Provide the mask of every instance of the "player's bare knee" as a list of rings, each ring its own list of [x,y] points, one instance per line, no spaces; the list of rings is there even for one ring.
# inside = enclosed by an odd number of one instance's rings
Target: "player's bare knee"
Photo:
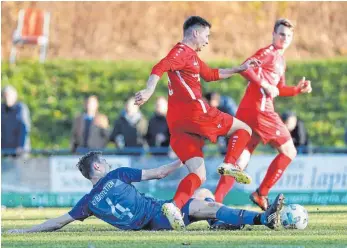
[[[206,198],[208,198],[215,199],[213,193],[209,190],[205,188],[201,188],[196,190],[193,196],[193,198],[202,199],[202,200]]]
[[[204,162],[204,159],[200,157],[195,157],[186,161],[185,163],[190,173],[194,173],[199,176],[200,179],[203,184],[206,180],[206,170]]]
[[[244,122],[240,121],[239,122],[239,128],[237,129],[242,129],[248,132],[251,137],[252,134],[252,130],[249,126],[249,125]]]
[[[293,160],[297,155],[297,151],[295,147],[294,146],[290,148],[289,151],[288,157],[289,157]]]
[[[248,135],[252,136],[252,130],[248,125],[244,123],[244,130],[245,130],[250,134]]]
[[[282,153],[288,157],[293,160],[297,155],[297,151],[294,145],[290,146],[288,146],[285,150],[284,148]]]
[[[201,168],[196,170],[192,173],[195,173],[200,178],[201,182],[202,185],[206,180],[206,172],[205,168]]]
[[[214,208],[218,209],[224,205],[222,203],[214,202],[207,202],[205,203],[208,207],[213,208]]]

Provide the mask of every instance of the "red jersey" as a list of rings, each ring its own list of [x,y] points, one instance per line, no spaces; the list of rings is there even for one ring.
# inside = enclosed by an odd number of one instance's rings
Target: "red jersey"
[[[259,50],[252,56],[249,58],[255,58],[261,61],[260,67],[252,69],[245,71],[240,74],[250,81],[249,83],[244,96],[239,106],[239,109],[254,109],[258,111],[273,112],[274,108],[273,99],[269,96],[267,96],[265,92],[259,84],[264,80],[270,84],[278,87],[281,96],[292,96],[297,94],[300,92],[295,87],[291,87],[285,86],[285,72],[286,66],[284,57],[280,53],[272,44],[266,47]]]
[[[219,70],[210,68],[202,61],[201,61],[196,52],[188,46],[182,43],[177,43],[164,59],[161,60],[158,64],[153,67],[151,74],[155,74],[161,77],[165,71],[168,73],[168,108],[167,119],[169,127],[176,121],[186,118],[192,118],[197,117],[204,113],[207,113],[210,107],[202,98],[202,93],[200,79],[200,75],[206,82],[219,80]]]

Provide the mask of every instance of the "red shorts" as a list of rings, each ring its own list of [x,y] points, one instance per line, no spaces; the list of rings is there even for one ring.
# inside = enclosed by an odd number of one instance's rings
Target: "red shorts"
[[[244,122],[249,125],[252,129],[261,139],[264,144],[270,143],[276,147],[278,147],[287,142],[291,137],[290,133],[278,114],[275,112],[267,112],[255,111],[251,109],[238,109],[236,114],[236,118]]]
[[[196,157],[203,157],[202,149],[204,145],[204,139],[208,139],[215,144],[218,136],[225,136],[230,129],[233,123],[233,117],[230,115],[222,112],[215,108],[211,107],[207,113],[203,113],[197,117],[189,119],[184,119],[176,121],[173,124],[169,125],[171,135],[170,140],[170,144],[173,150],[182,162],[184,162],[191,158]]]

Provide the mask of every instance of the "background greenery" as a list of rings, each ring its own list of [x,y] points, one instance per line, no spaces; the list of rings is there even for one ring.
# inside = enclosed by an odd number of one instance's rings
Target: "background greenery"
[[[108,115],[112,126],[114,121],[122,110],[126,99],[145,86],[147,78],[154,63],[131,61],[117,62],[95,61],[56,60],[41,64],[29,61],[19,62],[15,67],[3,62],[1,73],[3,86],[10,84],[17,88],[20,100],[24,101],[28,105],[31,112],[32,124],[31,140],[33,148],[68,148],[72,120],[75,115],[82,110],[84,97],[91,94],[96,94],[100,100],[100,111]],[[303,76],[312,81],[313,91],[312,95],[303,95],[293,98],[282,98],[276,99],[277,111],[281,113],[286,110],[294,110],[306,125],[313,144],[323,146],[344,146],[343,135],[347,120],[347,59],[302,62],[294,61],[288,63],[286,76],[288,85],[295,85]],[[213,90],[232,97],[238,103],[243,95],[247,82],[241,77],[237,75],[229,79],[214,83],[203,83],[204,92]],[[149,102],[141,108],[149,119],[153,112],[155,97],[162,95],[167,96],[166,76],[164,76],[158,85],[156,92]],[[235,65],[225,61],[208,63],[213,67],[228,67]]]

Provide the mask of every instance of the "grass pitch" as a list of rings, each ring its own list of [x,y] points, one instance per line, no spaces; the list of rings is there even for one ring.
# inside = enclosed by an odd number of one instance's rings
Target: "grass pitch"
[[[304,230],[289,230],[281,229],[277,231],[273,231],[262,226],[251,227],[249,226],[242,230],[238,231],[212,231],[208,230],[207,222],[203,221],[195,223],[189,226],[187,231],[183,232],[171,231],[120,231],[105,223],[95,218],[88,219],[83,222],[77,221],[65,227],[59,231],[50,233],[12,234],[5,234],[6,230],[14,228],[23,228],[38,224],[50,218],[66,213],[70,209],[54,209],[50,208],[42,209],[27,209],[19,208],[2,210],[2,247],[34,247],[40,248],[47,247],[51,248],[60,247],[71,247],[98,248],[121,247],[130,247],[132,248],[143,247],[240,247],[244,248],[249,247],[285,247],[289,248],[300,247],[347,247],[347,206],[313,206],[307,208],[309,212],[309,226]]]

